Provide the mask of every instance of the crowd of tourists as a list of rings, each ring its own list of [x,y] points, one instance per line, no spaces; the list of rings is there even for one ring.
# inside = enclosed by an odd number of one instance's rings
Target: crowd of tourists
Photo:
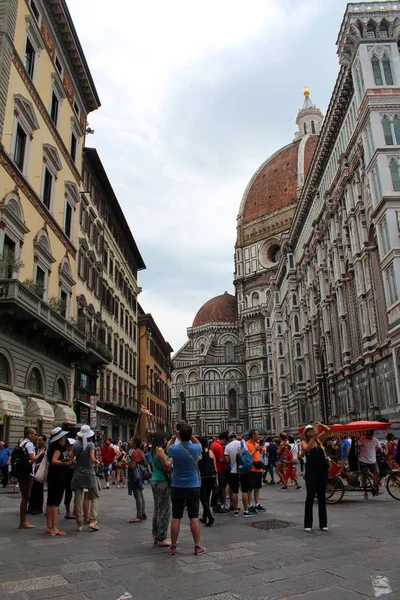
[[[136,513],[128,523],[140,523],[147,519],[144,492],[145,483],[150,482],[154,503],[152,529],[153,545],[167,547],[170,555],[176,554],[181,520],[186,508],[196,555],[204,554],[205,549],[201,542],[201,524],[211,528],[217,517],[228,515],[249,518],[266,511],[260,502],[260,491],[264,485],[279,485],[279,491],[287,492],[291,486],[295,493],[302,490],[298,477],[303,474],[306,488],[304,528],[307,533],[312,531],[314,498],[318,501],[319,528],[324,532],[328,531],[327,513],[325,500],[329,466],[332,457],[341,459],[344,476],[349,486],[354,485],[353,475],[358,469],[354,462],[355,455],[363,477],[379,474],[377,453],[384,451],[371,430],[360,439],[348,438],[338,442],[329,438],[329,426],[316,422],[305,427],[301,441],[283,432],[277,438],[269,437],[261,439],[257,429],[251,429],[245,439],[234,432],[222,432],[213,440],[194,436],[191,427],[185,423],[177,424],[173,437],[168,441],[165,432],[157,432],[151,444],[143,444],[140,438],[132,438],[129,442],[106,440],[100,448],[95,445],[95,434],[88,425],[83,425],[74,439],[60,427],[55,428],[47,441],[46,435],[37,435],[35,428],[29,428],[13,453],[0,442],[0,464],[5,488],[10,464],[18,480],[21,496],[19,528],[26,529],[34,527],[28,520],[27,514],[42,514],[44,509],[44,484],[47,483],[46,516],[46,533],[52,536],[67,535],[59,526],[60,504],[65,504],[64,519],[75,519],[77,532],[97,531],[100,488],[107,490],[114,484],[117,489],[127,487],[129,495],[134,497]],[[398,447],[392,434],[388,432],[385,450],[387,460],[394,464],[398,458]]]

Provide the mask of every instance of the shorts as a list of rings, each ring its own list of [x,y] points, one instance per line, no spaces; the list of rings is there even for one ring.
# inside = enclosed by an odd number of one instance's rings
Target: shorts
[[[18,478],[18,482],[22,498],[26,500],[29,500],[31,493],[33,482],[33,476],[29,475],[29,476],[22,478]]]
[[[261,489],[262,485],[262,472],[256,472],[252,471],[247,475],[248,479],[248,489],[250,490]]]
[[[104,475],[106,476],[110,476],[112,472],[113,465],[111,462],[111,464],[103,466]]]
[[[226,470],[221,471],[217,472],[218,480],[218,485],[221,489],[222,488],[226,486],[228,482],[228,471]]]
[[[59,507],[62,501],[64,494],[66,485],[66,481],[62,479],[58,479],[57,477],[52,477],[50,480],[48,477],[47,486],[47,490],[48,492],[46,505],[52,507]]]
[[[249,487],[249,473],[243,474],[229,473],[228,478],[228,483],[230,487],[233,494],[239,494],[239,486],[241,489],[242,493],[248,493]]]
[[[379,473],[379,471],[378,464],[376,463],[369,464],[360,461],[360,469],[363,474],[367,474],[368,472],[369,471],[373,473]]]
[[[186,504],[189,519],[193,519],[198,518],[199,514],[200,492],[200,487],[192,488],[178,488],[172,487],[171,490],[172,512],[172,519],[182,519],[184,511],[185,505]]]

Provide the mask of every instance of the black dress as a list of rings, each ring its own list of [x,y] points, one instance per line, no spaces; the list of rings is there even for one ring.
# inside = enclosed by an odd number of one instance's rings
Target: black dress
[[[48,494],[47,501],[47,506],[55,506],[60,507],[66,486],[67,474],[68,470],[67,466],[52,465],[52,459],[54,454],[57,450],[60,452],[59,461],[63,458],[64,449],[58,442],[54,442],[49,448],[47,454],[49,463],[49,467],[47,481]]]
[[[210,496],[215,484],[215,479],[216,473],[213,460],[209,454],[209,449],[202,451],[202,460],[198,463],[201,479],[200,499],[203,509],[203,516],[202,518],[204,522],[208,519],[212,523],[214,519],[210,509]]]
[[[307,493],[305,507],[304,528],[312,528],[313,518],[313,507],[315,495],[317,495],[318,500],[319,526],[321,529],[327,526],[326,495],[326,490],[328,478],[328,468],[324,452],[320,446],[314,448],[306,455],[305,478]]]

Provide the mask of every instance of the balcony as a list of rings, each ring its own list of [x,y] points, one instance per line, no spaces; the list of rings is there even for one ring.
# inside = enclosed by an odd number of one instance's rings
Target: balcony
[[[112,361],[113,357],[112,352],[105,343],[100,340],[95,334],[91,333],[87,339],[87,347],[89,355],[89,360],[90,362],[99,366],[108,364]]]
[[[67,351],[74,353],[78,352],[87,351],[87,342],[85,334],[77,329],[66,319],[60,314],[54,310],[43,300],[18,280],[0,280],[0,314],[3,318],[8,316],[16,321],[26,333],[36,331],[44,341],[48,340],[53,343],[56,341],[68,342]]]

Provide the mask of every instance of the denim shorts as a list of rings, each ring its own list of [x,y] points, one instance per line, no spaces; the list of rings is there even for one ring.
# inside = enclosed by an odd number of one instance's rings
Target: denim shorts
[[[106,476],[110,476],[112,472],[113,465],[111,462],[111,464],[103,466],[104,475]]]

